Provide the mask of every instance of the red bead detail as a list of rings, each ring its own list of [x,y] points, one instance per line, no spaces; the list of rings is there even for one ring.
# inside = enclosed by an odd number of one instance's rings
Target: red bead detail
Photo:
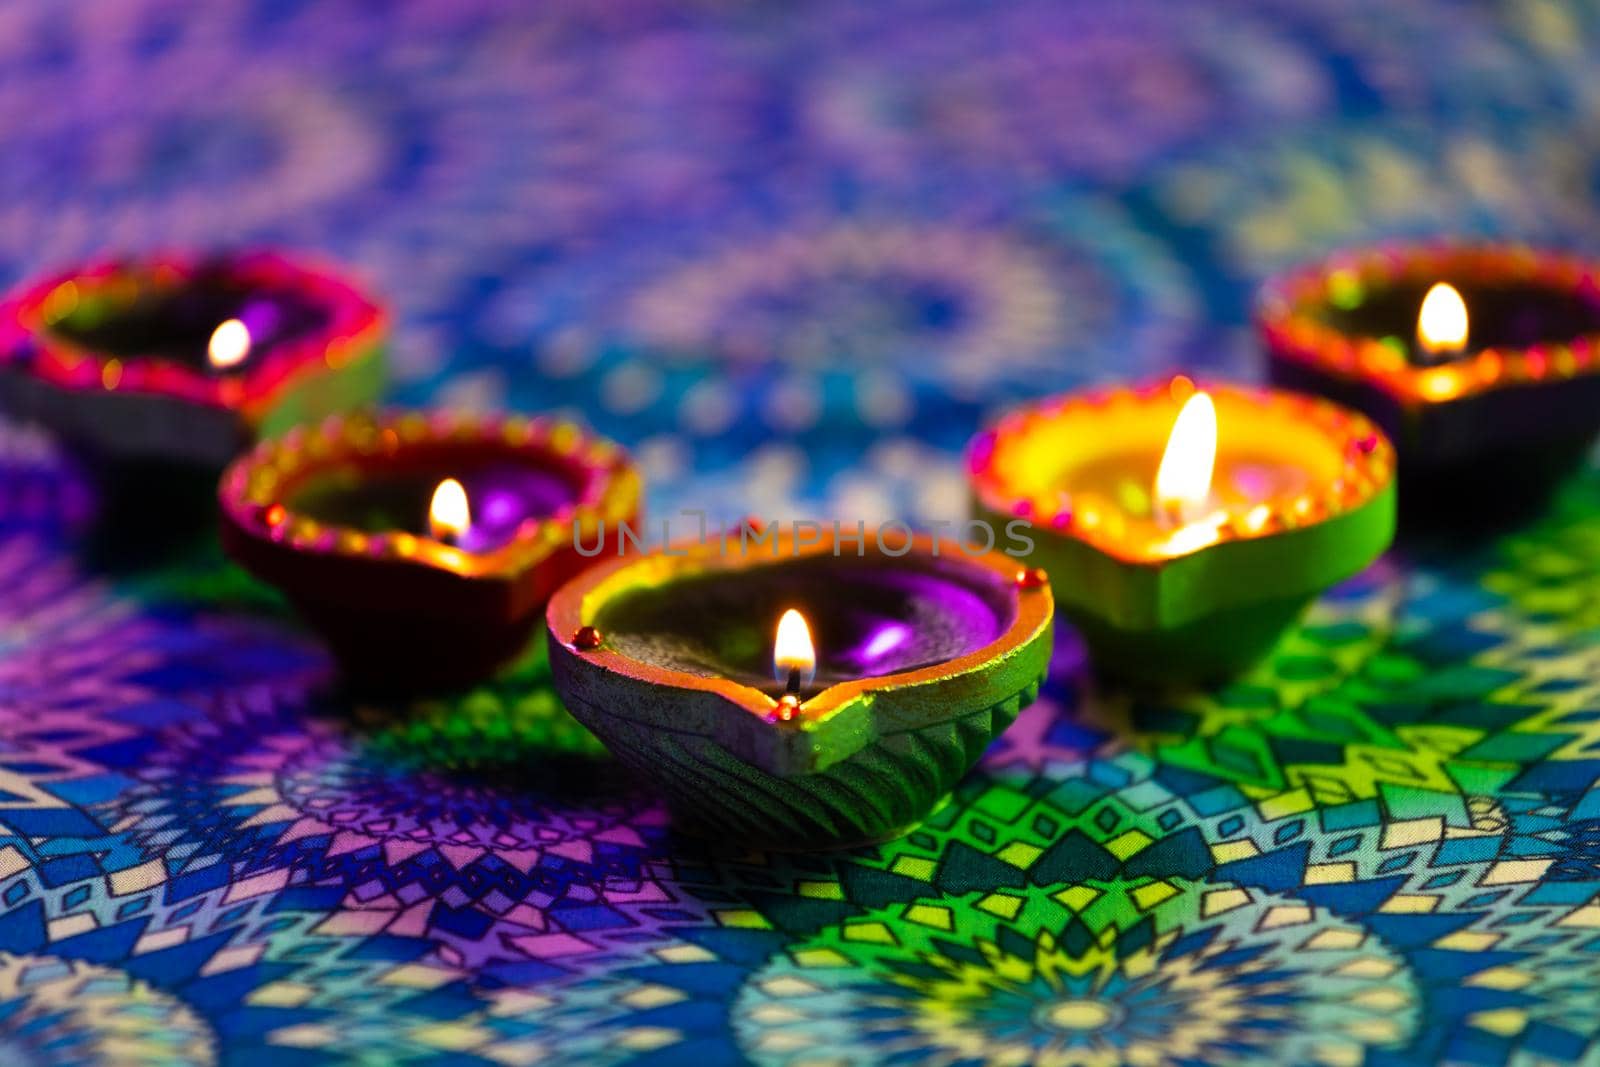
[[[792,694],[784,694],[779,700],[773,714],[774,718],[778,721],[787,722],[792,721],[798,716],[800,708],[800,699]]]
[[[1049,577],[1044,568],[1034,568],[1022,569],[1017,572],[1015,579],[1016,583],[1019,588],[1027,590],[1043,588],[1049,581]]]
[[[579,650],[587,651],[597,649],[603,642],[603,636],[599,630],[592,626],[585,625],[580,627],[575,633],[572,639],[572,646]]]
[[[1355,443],[1358,450],[1365,454],[1370,454],[1377,448],[1378,442],[1377,436],[1370,434],[1358,439]]]
[[[262,516],[264,522],[270,527],[280,526],[287,518],[287,509],[281,504],[275,503],[264,509]]]

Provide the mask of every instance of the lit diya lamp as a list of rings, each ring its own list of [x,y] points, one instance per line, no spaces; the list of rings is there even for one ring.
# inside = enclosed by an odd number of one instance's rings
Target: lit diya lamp
[[[617,548],[619,525],[637,520],[641,480],[621,449],[566,422],[516,416],[481,418],[457,413],[412,413],[340,415],[261,443],[227,469],[220,485],[224,549],[248,570],[279,589],[327,641],[348,678],[363,688],[397,690],[448,688],[477,681],[514,656],[524,644],[551,592],[590,562],[584,555]]]
[[[103,564],[140,564],[185,549],[189,538],[213,522],[215,481],[221,468],[259,435],[370,401],[382,388],[385,316],[371,300],[336,276],[265,252],[207,258],[163,256],[95,263],[27,285],[0,304],[0,410],[45,426],[76,456],[97,483],[97,524],[89,530],[92,554]]]
[[[994,525],[1029,520],[1034,547],[1028,561],[1048,572],[1058,602],[1085,638],[1097,667],[1127,680],[1160,684],[1224,679],[1258,660],[1317,593],[1365,568],[1390,545],[1395,523],[1394,455],[1388,440],[1368,418],[1322,399],[1276,390],[1221,384],[1201,390],[1181,376],[1166,384],[1081,392],[1012,412],[974,441],[968,456],[977,512]]]
[[[0,305],[0,400],[11,413],[37,421],[99,462],[147,461],[192,465],[214,473],[257,437],[375,399],[381,387],[385,315],[349,282],[273,253],[255,252],[210,258],[163,256],[96,263],[27,285]]]
[[[1399,452],[1408,514],[1415,503],[1459,504],[1479,514],[1537,498],[1586,454],[1600,427],[1600,263],[1563,254],[1511,246],[1397,246],[1343,254],[1267,285],[1258,304],[1257,323],[1269,351],[1273,381],[1324,395],[1362,409],[1390,434]]]
[[[552,674],[564,702],[618,757],[661,788],[684,825],[743,844],[783,849],[843,847],[896,837],[924,818],[1038,691],[1051,651],[1053,603],[1047,581],[1001,554],[966,555],[958,544],[921,537],[866,534],[861,542],[769,529],[756,539],[748,526],[726,538],[613,561],[586,572],[558,591],[547,609]]]

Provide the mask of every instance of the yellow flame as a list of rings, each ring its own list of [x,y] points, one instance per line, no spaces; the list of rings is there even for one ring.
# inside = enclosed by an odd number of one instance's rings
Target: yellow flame
[[[438,540],[453,540],[465,534],[471,525],[469,502],[464,488],[460,482],[453,478],[447,478],[439,483],[432,496],[429,512],[429,525],[432,536]]]
[[[252,342],[248,328],[242,321],[236,318],[230,318],[218,325],[210,337],[208,345],[208,359],[212,366],[218,369],[225,369],[239,364],[249,353]]]
[[[1205,504],[1210,492],[1216,453],[1218,431],[1215,405],[1210,396],[1202,391],[1190,395],[1175,420],[1157,472],[1154,493],[1158,506],[1164,510],[1175,510],[1186,517]]]
[[[800,672],[802,684],[809,683],[814,676],[816,663],[814,647],[806,620],[800,612],[794,609],[787,609],[781,617],[777,627],[774,656],[774,674],[781,681],[787,681],[792,672],[796,670]]]
[[[1462,351],[1466,347],[1469,330],[1469,320],[1467,308],[1460,292],[1447,282],[1438,282],[1429,289],[1420,308],[1417,329],[1418,342],[1424,351],[1437,355],[1450,354]]]

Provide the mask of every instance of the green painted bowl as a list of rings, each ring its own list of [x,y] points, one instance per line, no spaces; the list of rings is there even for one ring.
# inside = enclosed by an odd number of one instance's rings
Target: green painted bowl
[[[1215,482],[1232,480],[1265,491],[1257,498],[1230,485],[1219,495],[1214,529],[1185,545],[1140,511],[1139,488],[1151,484],[1175,417],[1192,384],[1182,379],[1175,383],[1081,393],[1014,412],[974,442],[969,457],[976,513],[997,527],[1020,520],[1030,522],[1027,562],[1048,572],[1061,609],[1085,639],[1096,669],[1123,682],[1160,687],[1225,681],[1261,659],[1316,595],[1370,565],[1393,541],[1396,509],[1394,449],[1370,419],[1324,400],[1279,390],[1208,385],[1217,412],[1218,442]]]

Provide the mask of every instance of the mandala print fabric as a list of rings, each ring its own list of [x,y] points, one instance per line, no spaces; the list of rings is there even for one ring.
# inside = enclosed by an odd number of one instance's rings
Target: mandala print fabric
[[[1529,524],[1444,548],[1407,546],[1322,598],[1265,664],[1225,688],[1158,700],[1099,687],[1064,630],[1043,693],[936,812],[907,837],[830,855],[741,852],[676,832],[666,809],[565,712],[536,651],[491,683],[448,698],[378,701],[341,696],[326,655],[278,598],[204,546],[175,562],[129,571],[96,562],[97,497],[83,471],[36,427],[0,423],[0,1064],[815,1064],[1084,1065],[1535,1063],[1600,1061],[1600,480],[1591,463]],[[1248,317],[1252,289],[1270,273],[1333,248],[1395,235],[1510,235],[1571,245],[1600,234],[1600,12],[1582,0],[1125,4],[900,0],[770,5],[413,0],[392,4],[19,0],[0,9],[0,270],[8,284],[102,249],[273,243],[342,260],[394,308],[393,397],[402,402],[566,412],[630,446],[646,474],[650,514],[933,521],[965,514],[964,441],[1003,404],[1081,385],[1185,369],[1259,377]]]

